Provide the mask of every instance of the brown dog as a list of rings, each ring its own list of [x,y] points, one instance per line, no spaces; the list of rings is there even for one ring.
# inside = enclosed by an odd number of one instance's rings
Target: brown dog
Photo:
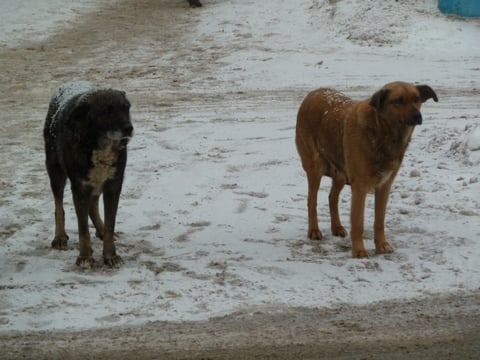
[[[385,238],[384,221],[390,189],[398,171],[415,126],[422,124],[421,105],[431,97],[436,103],[438,99],[433,89],[426,85],[414,85],[402,82],[394,82],[386,85],[366,100],[355,101],[333,89],[319,89],[309,93],[303,101],[298,111],[296,129],[296,144],[308,181],[308,238],[321,240],[322,236],[318,226],[317,211],[317,195],[322,175],[332,177],[332,186],[329,196],[329,206],[331,218],[331,230],[334,236],[346,236],[347,232],[341,223],[338,210],[339,195],[345,184],[351,185],[352,194],[350,219],[351,223],[352,257],[361,258],[368,256],[363,243],[364,211],[366,195],[371,190],[375,190],[375,213],[374,232],[376,253],[393,253],[393,248]]]

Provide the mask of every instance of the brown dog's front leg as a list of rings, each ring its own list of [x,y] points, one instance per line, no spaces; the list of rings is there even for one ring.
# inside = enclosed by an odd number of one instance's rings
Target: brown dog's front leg
[[[386,253],[392,253],[394,250],[392,245],[386,240],[384,228],[384,222],[388,200],[391,186],[393,182],[393,176],[387,183],[380,187],[375,190],[375,213],[374,232],[376,252],[377,254]]]
[[[365,201],[367,193],[364,189],[359,187],[352,184],[352,191],[351,212],[350,216],[351,224],[352,254],[352,258],[364,258],[369,256],[364,246],[363,240],[364,220],[364,215]]]
[[[116,216],[119,201],[120,193],[120,189],[109,189],[104,191],[103,197],[104,201],[105,223],[104,227],[103,244],[103,252],[104,262],[107,266],[114,267],[119,267],[123,262],[122,258],[116,254],[116,248],[114,242],[114,235]]]

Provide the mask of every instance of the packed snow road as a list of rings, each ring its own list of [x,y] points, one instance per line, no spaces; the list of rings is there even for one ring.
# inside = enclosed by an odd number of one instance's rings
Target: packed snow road
[[[128,359],[337,359],[477,359],[480,351],[480,292],[467,296],[455,296],[396,302],[384,302],[364,307],[346,305],[332,309],[282,308],[242,311],[226,316],[198,322],[152,322],[138,327],[115,327],[106,329],[75,331],[16,332],[0,335],[2,359],[103,359],[107,358]]]

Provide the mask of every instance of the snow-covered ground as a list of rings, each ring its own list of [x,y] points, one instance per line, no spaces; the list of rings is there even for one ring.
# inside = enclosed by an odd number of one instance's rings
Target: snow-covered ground
[[[87,272],[75,267],[77,232],[70,192],[66,192],[66,215],[70,249],[61,253],[50,248],[53,231],[53,204],[43,163],[41,128],[51,94],[63,79],[53,79],[44,86],[45,113],[27,115],[39,137],[21,151],[2,152],[2,192],[0,202],[0,331],[100,327],[163,320],[175,321],[204,319],[242,309],[280,309],[286,306],[328,307],[344,303],[359,304],[480,289],[480,63],[480,20],[446,17],[438,12],[435,1],[389,1],[265,0],[261,1],[205,0],[203,9],[190,10],[181,2],[192,19],[191,29],[177,49],[153,49],[148,39],[120,52],[109,65],[113,72],[120,66],[146,69],[141,75],[106,80],[130,93],[136,134],[130,143],[125,182],[117,222],[117,247],[126,264],[116,271],[101,266],[101,240],[95,241],[94,250],[99,266]],[[387,233],[396,250],[393,254],[377,256],[373,250],[373,197],[367,201],[365,239],[372,256],[364,260],[351,259],[350,240],[330,236],[327,200],[329,180],[325,179],[320,189],[319,219],[325,237],[321,242],[307,241],[306,180],[293,143],[296,112],[305,93],[321,86],[332,86],[355,98],[367,97],[384,84],[395,80],[429,84],[437,93],[440,103],[428,102],[423,106],[424,124],[417,128],[392,191],[386,222]],[[65,22],[74,27],[76,19],[94,9],[95,0],[69,2],[25,1],[0,3],[2,33],[0,40],[4,47],[18,46],[26,36],[37,42],[60,30]],[[79,74],[88,74],[87,68],[105,54],[100,46],[92,57],[78,58]],[[348,230],[349,188],[341,196],[341,217]],[[180,88],[170,72],[189,86]],[[104,85],[98,75],[90,79]],[[13,132],[12,120],[4,128]]]

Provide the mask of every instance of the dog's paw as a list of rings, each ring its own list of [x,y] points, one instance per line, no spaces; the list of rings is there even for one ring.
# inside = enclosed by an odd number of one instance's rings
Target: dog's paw
[[[312,240],[321,240],[323,236],[322,235],[321,231],[317,228],[315,229],[309,229],[308,232],[308,238]]]
[[[90,256],[87,257],[79,256],[78,257],[76,261],[76,265],[84,269],[91,269],[96,261]]]
[[[379,254],[383,254],[392,253],[394,252],[394,248],[393,247],[389,242],[385,241],[381,243],[376,243],[376,253]]]
[[[355,258],[360,259],[364,258],[368,258],[368,252],[364,249],[352,249],[352,257]]]
[[[62,236],[56,236],[53,240],[51,244],[52,248],[59,250],[66,250],[69,237],[66,235]]]
[[[109,267],[112,268],[118,268],[124,263],[122,258],[121,257],[117,255],[112,255],[114,256],[104,256],[104,264]]]
[[[346,229],[341,225],[333,227],[332,228],[332,234],[335,236],[346,237],[348,233]]]

